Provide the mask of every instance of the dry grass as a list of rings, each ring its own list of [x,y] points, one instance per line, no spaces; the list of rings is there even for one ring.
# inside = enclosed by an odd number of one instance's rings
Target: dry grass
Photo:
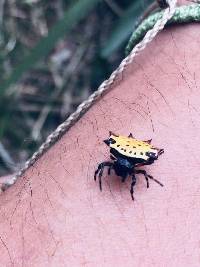
[[[83,101],[108,76],[124,56],[124,52],[121,45],[116,51],[112,51],[107,57],[102,57],[102,49],[105,45],[117,23],[121,21],[125,15],[127,10],[132,1],[102,0],[69,34],[65,35],[56,43],[47,56],[41,58],[29,71],[24,73],[18,82],[4,88],[0,92],[0,175],[15,171],[45,139],[47,135],[73,111],[79,103]],[[69,5],[78,1],[56,0],[52,1],[44,0],[0,0],[0,83],[3,84],[13,71],[18,70],[19,64],[23,63],[23,59],[40,40],[49,34],[51,29],[64,15],[64,11],[68,10]],[[142,7],[146,7],[148,1],[142,0]]]

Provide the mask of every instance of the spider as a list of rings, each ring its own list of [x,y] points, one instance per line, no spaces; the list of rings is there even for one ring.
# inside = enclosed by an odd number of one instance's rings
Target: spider
[[[121,177],[121,181],[125,182],[126,178],[130,175],[132,176],[132,180],[131,185],[130,192],[132,200],[135,200],[133,195],[134,191],[133,189],[136,183],[136,178],[135,174],[143,174],[146,180],[147,188],[149,188],[149,179],[153,180],[161,186],[163,186],[162,183],[155,179],[144,170],[136,169],[136,167],[153,164],[155,160],[157,160],[160,155],[164,153],[164,149],[160,149],[155,147],[151,144],[151,140],[144,141],[138,140],[130,133],[128,137],[114,134],[115,133],[111,132],[109,138],[103,141],[110,147],[110,157],[112,161],[106,161],[99,164],[97,169],[94,175],[95,182],[98,174],[99,184],[100,189],[102,192],[102,183],[101,179],[103,174],[104,167],[108,167],[108,175],[110,175],[112,169],[115,171],[116,175]]]

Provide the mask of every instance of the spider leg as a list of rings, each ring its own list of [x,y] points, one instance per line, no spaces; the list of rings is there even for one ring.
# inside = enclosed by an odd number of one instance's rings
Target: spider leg
[[[159,181],[152,176],[150,175],[148,175],[148,178],[152,180],[158,184],[163,187],[164,185]]]
[[[128,174],[125,173],[125,174],[120,177],[122,178],[121,181],[123,183],[124,183],[126,179]]]
[[[111,171],[113,167],[113,165],[111,165],[110,167],[109,165],[108,171],[108,175],[112,174],[111,173]]]
[[[96,177],[100,169],[100,165],[99,165],[94,174],[94,179],[96,182]]]
[[[100,170],[98,177],[99,179],[99,186],[101,192],[102,190],[102,179],[101,178],[103,174],[104,167],[103,166]]]
[[[134,192],[133,187],[134,187],[136,183],[136,178],[134,173],[132,176],[132,179],[130,192],[132,200],[134,201],[134,197],[133,194]]]
[[[99,164],[97,169],[94,174],[94,179],[96,182],[96,178],[98,174],[99,183],[100,191],[102,191],[102,185],[101,178],[103,174],[104,167],[106,167],[106,166],[110,168],[108,169],[111,169],[113,165],[113,163],[108,161],[104,162],[103,162]]]
[[[145,170],[135,170],[135,173],[138,174],[143,174],[146,180],[147,186],[148,189],[149,187],[149,179],[148,175]]]
[[[112,174],[111,173],[112,168],[113,170],[113,163],[109,166],[108,171],[108,175]],[[110,159],[116,161],[117,160],[111,153],[110,158]]]
[[[116,159],[111,153],[110,158],[112,160],[116,160]]]
[[[152,176],[147,174],[148,173],[144,170],[135,170],[135,173],[139,174],[143,174],[146,180],[147,184],[147,188],[149,188],[149,179],[150,179],[157,183],[161,186],[163,187],[164,186],[161,182],[157,180]]]

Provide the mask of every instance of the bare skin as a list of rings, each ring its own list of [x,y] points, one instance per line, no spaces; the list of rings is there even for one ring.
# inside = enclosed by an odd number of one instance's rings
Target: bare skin
[[[161,33],[140,55],[121,78],[116,81],[114,88],[89,110],[78,123],[31,168],[15,185],[0,196],[0,266],[60,266],[140,266],[144,267],[159,266],[181,267],[188,266],[199,266],[200,260],[200,162],[199,158],[200,144],[200,74],[199,69],[200,55],[199,51],[200,29],[198,24],[169,28]],[[139,174],[134,191],[135,200],[132,201],[129,193],[131,178],[124,183],[112,173],[109,177],[105,171],[102,180],[102,193],[93,179],[95,169],[100,162],[109,160],[109,151],[103,140],[108,137],[109,130],[125,135],[131,132],[140,139],[145,140],[153,138],[153,144],[163,148],[165,152],[154,165],[143,167],[148,173],[163,183],[163,188],[150,180],[150,188],[146,189],[146,182],[143,175]]]

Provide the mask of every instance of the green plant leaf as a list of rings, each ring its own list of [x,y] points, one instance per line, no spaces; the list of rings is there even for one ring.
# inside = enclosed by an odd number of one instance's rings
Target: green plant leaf
[[[119,20],[115,28],[111,34],[105,45],[102,49],[101,52],[101,57],[106,58],[119,48],[122,44],[129,36],[133,31],[134,30],[134,26],[140,17],[145,8],[151,3],[154,1],[152,0],[148,0],[142,3],[141,1],[136,1],[131,5],[129,7],[122,17]]]

